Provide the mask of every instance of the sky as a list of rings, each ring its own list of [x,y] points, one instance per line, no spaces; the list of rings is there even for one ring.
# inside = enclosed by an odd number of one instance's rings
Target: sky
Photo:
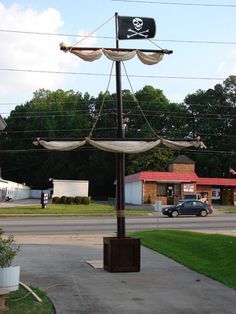
[[[173,50],[173,54],[165,56],[163,60],[156,65],[148,66],[143,64],[136,58],[125,62],[125,67],[130,80],[127,79],[122,68],[122,89],[132,89],[137,92],[146,85],[151,85],[155,88],[161,89],[167,98],[172,102],[182,102],[187,95],[195,92],[200,89],[205,90],[223,82],[228,76],[236,74],[236,40],[235,36],[236,22],[236,3],[232,0],[193,0],[134,1],[108,0],[24,0],[20,1],[0,0],[0,40],[1,44],[0,65],[0,114],[7,117],[17,104],[23,104],[31,99],[35,91],[42,88],[53,90],[61,89],[84,93],[88,92],[91,96],[97,96],[99,92],[106,90],[112,63],[104,57],[94,62],[86,62],[71,54],[62,52],[59,48],[59,44],[63,42],[67,45],[75,45],[81,47],[115,47],[115,12],[122,16],[145,17],[150,17],[155,19],[157,29],[155,37],[150,41],[145,39],[139,40],[119,40],[120,48],[149,49],[168,49]],[[111,92],[115,92],[115,77],[109,86]],[[85,37],[91,34],[94,37]]]

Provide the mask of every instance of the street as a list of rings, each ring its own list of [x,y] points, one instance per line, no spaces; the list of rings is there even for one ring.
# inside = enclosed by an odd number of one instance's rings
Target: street
[[[39,234],[71,234],[116,232],[116,217],[77,217],[75,216],[55,217],[49,216],[51,217],[0,217],[0,226],[6,233],[35,235]],[[170,229],[189,230],[217,232],[234,233],[236,234],[236,214],[214,214],[205,218],[192,216],[179,217],[175,218],[171,218],[161,215],[163,214],[158,212],[156,216],[144,216],[126,217],[126,231],[148,230],[155,229]]]

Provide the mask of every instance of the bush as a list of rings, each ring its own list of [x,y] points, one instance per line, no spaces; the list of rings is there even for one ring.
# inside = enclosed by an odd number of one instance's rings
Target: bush
[[[89,205],[90,202],[90,198],[88,197],[82,197],[81,203],[87,205]]]
[[[52,203],[57,204],[68,204],[70,205],[75,204],[80,205],[78,204],[83,204],[87,205],[90,204],[90,197],[83,196],[85,197],[79,196],[71,197],[67,196],[64,196],[60,197],[53,197],[52,202]]]
[[[67,204],[67,198],[69,197],[65,196],[61,196],[60,201],[60,203],[65,204]]]
[[[53,197],[52,199],[52,203],[55,204],[59,204],[60,202],[60,197]]]
[[[74,203],[74,197],[66,197],[66,204],[70,204],[70,205]]]
[[[80,196],[76,196],[74,199],[74,203],[77,204],[82,204],[82,197]]]
[[[19,246],[15,246],[14,243],[15,242],[14,237],[15,236],[11,235],[5,238],[5,236],[3,239],[3,235],[4,233],[2,229],[0,229],[0,268],[3,268],[10,267],[14,258],[19,251]]]

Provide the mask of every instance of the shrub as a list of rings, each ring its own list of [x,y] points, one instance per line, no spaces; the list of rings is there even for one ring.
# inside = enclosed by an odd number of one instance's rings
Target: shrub
[[[70,204],[70,205],[74,203],[74,197],[66,197],[66,204]]]
[[[76,196],[74,199],[74,203],[77,204],[82,204],[82,197],[80,196]]]
[[[67,198],[69,197],[65,196],[61,196],[60,201],[60,203],[65,204],[67,204]]]
[[[81,203],[87,205],[89,205],[90,202],[90,198],[88,197],[82,197]]]
[[[7,237],[3,237],[4,232],[2,231],[4,230],[0,229],[0,268],[3,268],[10,267],[14,258],[19,251],[19,246],[15,246],[14,243],[15,242],[13,234]]]
[[[57,204],[61,203],[60,202],[60,197],[53,197],[52,199],[52,203]]]

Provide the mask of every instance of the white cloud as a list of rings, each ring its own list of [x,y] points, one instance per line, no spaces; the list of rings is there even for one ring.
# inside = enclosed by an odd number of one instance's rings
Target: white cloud
[[[31,93],[37,89],[42,88],[54,89],[62,86],[65,77],[61,74],[44,74],[30,72],[31,70],[58,71],[69,70],[77,71],[80,63],[78,58],[76,63],[75,57],[70,54],[65,55],[59,48],[60,41],[67,42],[67,38],[64,37],[12,32],[6,32],[0,31],[1,50],[0,59],[0,68],[29,70],[29,72],[1,71],[0,80],[0,95],[6,97],[13,93]],[[7,8],[0,2],[0,30],[7,30],[40,33],[58,33],[58,29],[62,27],[64,23],[61,18],[60,12],[53,8],[49,8],[41,12],[36,11],[28,8],[27,9],[15,4]]]
[[[219,64],[218,69],[219,70],[217,71],[222,72],[225,66],[225,62],[223,61]]]

